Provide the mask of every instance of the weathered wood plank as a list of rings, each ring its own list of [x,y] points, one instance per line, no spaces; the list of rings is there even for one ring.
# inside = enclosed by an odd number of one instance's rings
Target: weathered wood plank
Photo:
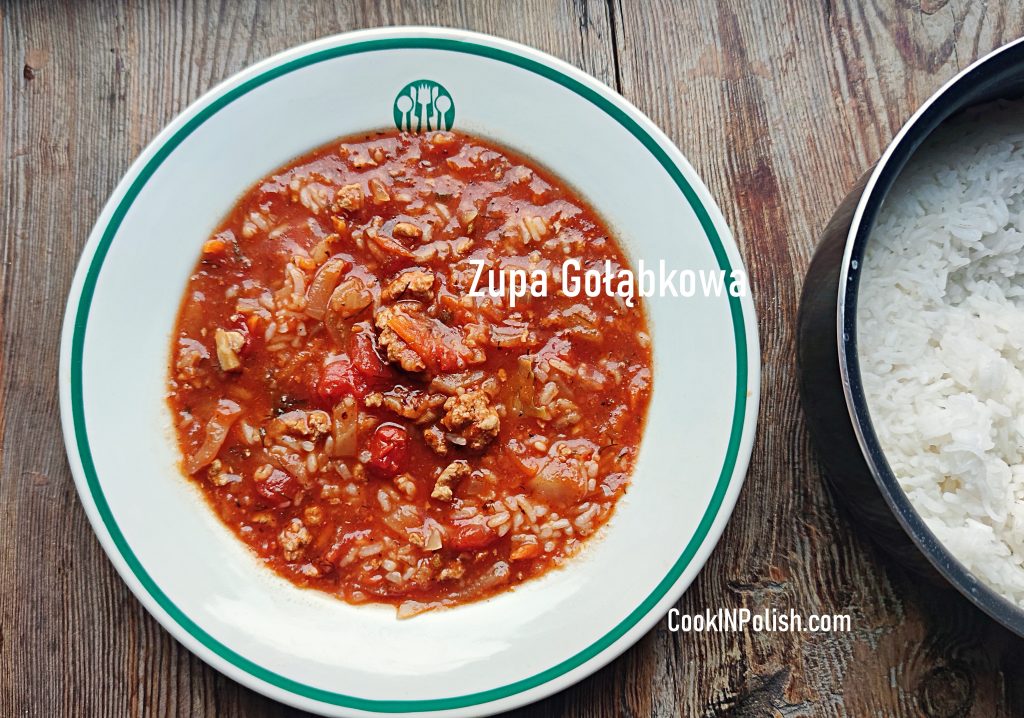
[[[915,585],[851,528],[824,488],[804,430],[796,389],[794,329],[799,288],[819,231],[855,179],[873,163],[902,123],[924,99],[969,61],[1024,32],[1021,6],[944,2],[903,4],[839,0],[823,3],[659,3],[639,13],[628,2],[616,13],[621,92],[648,112],[680,145],[719,199],[743,249],[759,311],[764,371],[760,435],[744,495],[717,551],[680,606],[687,613],[720,606],[794,608],[804,613],[852,612],[853,634],[776,634],[657,636],[658,650],[634,649],[653,673],[675,677],[655,685],[660,715],[799,715],[832,716],[897,715],[1009,715],[1020,710],[1019,686],[1024,674],[1015,664],[1021,642],[1006,635],[957,596]]]
[[[409,3],[259,2],[25,3],[12,1],[1,4],[0,48],[2,52],[3,172],[0,284],[3,340],[0,427],[4,432],[0,489],[0,715],[176,716],[181,715],[281,715],[281,707],[215,673],[174,641],[144,611],[117,578],[92,535],[76,497],[63,453],[55,388],[59,330],[64,301],[79,252],[102,205],[123,172],[154,134],[203,91],[260,58],[327,34],[383,24],[432,24],[465,27],[508,36],[548,51],[611,82],[613,59],[606,4],[538,1],[525,4],[463,2]]]
[[[0,2],[0,90],[3,172],[0,213],[0,435],[0,715],[282,715],[281,707],[217,674],[181,647],[146,614],[114,574],[93,537],[73,491],[60,437],[55,382],[60,317],[77,256],[102,203],[135,155],[162,126],[199,94],[236,70],[281,49],[333,32],[385,24],[439,24],[490,32],[546,49],[621,89],[679,143],[718,199],[743,248],[758,302],[764,359],[762,427],[747,488],[718,550],[679,606],[690,613],[726,605],[854,614],[853,634],[671,634],[660,625],[620,659],[579,685],[519,714],[540,716],[925,715],[1014,716],[1024,713],[1024,643],[996,628],[958,597],[913,584],[856,533],[825,492],[802,423],[796,395],[793,336],[797,293],[818,231],[849,186],[875,159],[906,116],[959,67],[1024,31],[1021,4],[931,0],[912,5],[852,0],[735,3],[529,2],[336,3],[330,2],[24,3]]]

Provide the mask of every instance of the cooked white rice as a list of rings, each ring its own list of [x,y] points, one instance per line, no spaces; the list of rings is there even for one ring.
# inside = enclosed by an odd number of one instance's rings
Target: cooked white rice
[[[1002,102],[971,111],[943,127],[915,156],[888,198],[868,246],[861,281],[858,334],[861,369],[872,421],[891,467],[915,508],[941,541],[975,575],[1014,602],[1024,606],[1024,158],[1024,102]]]

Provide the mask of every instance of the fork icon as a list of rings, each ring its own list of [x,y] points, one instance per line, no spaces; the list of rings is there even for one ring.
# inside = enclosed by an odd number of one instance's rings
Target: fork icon
[[[427,130],[431,129],[428,117],[428,106],[432,106],[431,92],[430,85],[423,83],[417,86],[417,102],[419,106],[419,119],[417,128],[417,132],[421,132],[426,128]]]

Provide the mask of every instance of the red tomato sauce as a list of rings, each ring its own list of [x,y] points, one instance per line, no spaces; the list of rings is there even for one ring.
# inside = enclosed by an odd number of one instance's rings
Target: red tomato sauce
[[[205,244],[181,303],[171,351],[168,400],[175,417],[183,470],[199,486],[220,519],[272,569],[298,585],[327,591],[349,602],[391,602],[402,615],[487,597],[560,565],[606,522],[629,483],[644,424],[652,382],[650,340],[642,305],[630,309],[617,297],[573,298],[561,293],[561,262],[575,256],[584,266],[628,268],[625,256],[596,212],[551,174],[521,156],[469,135],[455,133],[403,134],[392,130],[332,143],[299,158],[250,188]],[[549,280],[545,296],[471,296],[479,267],[509,277],[511,270],[542,271]]]

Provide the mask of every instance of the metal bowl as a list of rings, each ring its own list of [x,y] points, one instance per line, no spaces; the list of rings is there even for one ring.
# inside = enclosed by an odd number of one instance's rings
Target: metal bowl
[[[941,583],[944,578],[987,614],[1017,634],[1024,637],[1024,610],[1002,597],[968,571],[929,530],[901,488],[887,462],[875,432],[864,396],[857,351],[857,302],[864,251],[884,198],[915,151],[943,121],[970,106],[993,100],[1024,97],[1024,38],[998,49],[967,68],[934,94],[905,124],[879,160],[842,202],[826,227],[807,274],[803,290],[798,321],[798,353],[801,396],[810,430],[831,487],[842,506],[899,562],[921,576]]]

